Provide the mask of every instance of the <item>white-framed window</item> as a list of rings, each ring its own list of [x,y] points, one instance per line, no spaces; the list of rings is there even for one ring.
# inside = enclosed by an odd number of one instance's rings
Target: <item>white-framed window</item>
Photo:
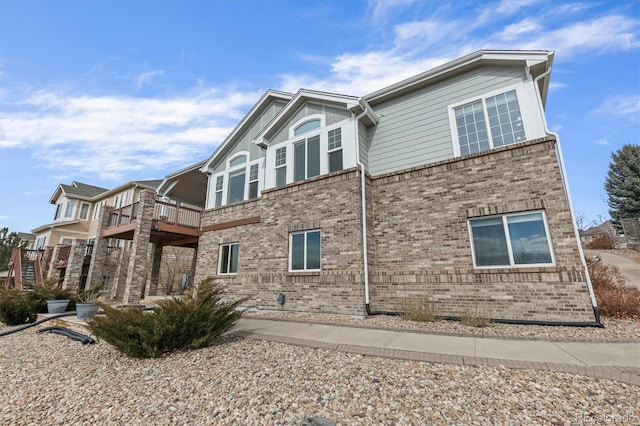
[[[329,130],[328,135],[328,166],[329,172],[339,171],[343,169],[342,135],[342,129],[340,128]]]
[[[220,245],[219,260],[219,274],[223,275],[230,274],[236,274],[238,265],[239,243],[229,243]]]
[[[467,155],[514,143],[521,142],[526,140],[525,128],[519,103],[516,89],[505,92],[480,98],[452,108],[452,114],[454,122],[453,128],[454,138],[457,142],[457,147],[460,155]]]
[[[228,204],[244,200],[245,192],[245,186],[246,170],[247,169],[243,168],[237,171],[230,172],[228,176],[227,203]]]
[[[230,157],[226,162],[226,169],[223,171],[211,176],[211,180],[214,184],[212,190],[212,198],[208,203],[214,207],[219,207],[223,205],[230,204],[257,197],[260,190],[260,170],[263,159],[249,161],[249,156],[248,152],[243,152]]]
[[[85,202],[81,203],[80,215],[80,219],[82,220],[86,220],[87,219],[89,214],[90,204],[88,203],[83,203]]]
[[[73,200],[69,200],[67,203],[64,217],[67,218],[72,218],[76,202]]]
[[[275,155],[275,184],[278,188],[278,186],[282,186],[286,184],[287,176],[287,147],[285,146],[277,149]]]
[[[307,231],[290,233],[290,271],[318,271],[321,267],[321,247],[320,230],[311,230]]]
[[[299,181],[320,175],[320,136],[316,135],[296,142],[293,145],[293,153],[294,157],[293,166],[293,181]]]
[[[54,217],[54,221],[55,220],[59,219],[62,211],[62,204],[64,203],[57,203],[56,205],[56,209]]]
[[[323,125],[321,119],[312,119],[300,125],[295,127],[293,134],[294,136],[298,136],[302,134],[306,133],[319,128]]]
[[[469,219],[469,226],[474,264],[477,267],[507,267],[530,266],[546,266],[553,265],[554,261],[546,218],[543,211],[531,211],[533,212],[518,213]]]
[[[216,177],[215,186],[215,202],[214,206],[216,207],[220,207],[222,205],[223,195],[224,181],[224,177],[225,176],[221,175]]]
[[[102,207],[106,204],[106,200],[103,200],[95,204],[93,219],[96,220],[97,220],[100,213]]]
[[[249,193],[248,198],[250,199],[258,197],[259,168],[259,164],[252,164],[249,169]]]
[[[47,238],[46,235],[37,238],[35,248],[37,250],[43,249],[45,248],[46,238]]]

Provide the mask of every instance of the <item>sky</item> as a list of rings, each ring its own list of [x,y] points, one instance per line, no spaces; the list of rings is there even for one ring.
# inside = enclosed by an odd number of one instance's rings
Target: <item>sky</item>
[[[550,130],[559,133],[575,210],[585,223],[607,219],[608,215],[604,182],[612,154],[626,144],[640,144],[640,0],[562,2],[557,0],[449,1],[421,0],[236,0],[232,1],[158,0],[0,0],[0,226],[22,233],[52,221],[55,208],[48,201],[59,184],[77,181],[110,189],[132,180],[161,179],[166,175],[209,157],[267,88],[295,92],[301,88],[361,96],[479,49],[543,49],[556,51],[546,111]]]

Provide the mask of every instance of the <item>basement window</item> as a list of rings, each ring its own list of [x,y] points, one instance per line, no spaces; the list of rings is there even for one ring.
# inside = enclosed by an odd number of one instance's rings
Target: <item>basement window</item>
[[[554,263],[546,220],[543,211],[531,212],[479,218],[469,220],[474,263],[476,267],[550,266]]]

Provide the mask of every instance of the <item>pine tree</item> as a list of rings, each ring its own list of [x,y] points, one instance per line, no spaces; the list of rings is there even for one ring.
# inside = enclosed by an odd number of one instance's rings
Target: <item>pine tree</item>
[[[10,260],[13,248],[18,247],[25,248],[27,243],[26,241],[22,241],[19,235],[15,232],[9,233],[8,228],[2,228],[0,231],[0,271],[8,270],[8,264]]]
[[[620,150],[612,154],[612,160],[609,166],[609,170],[605,183],[605,189],[608,195],[609,213],[615,226],[620,229],[620,219],[629,218],[640,218],[640,145],[626,144]]]

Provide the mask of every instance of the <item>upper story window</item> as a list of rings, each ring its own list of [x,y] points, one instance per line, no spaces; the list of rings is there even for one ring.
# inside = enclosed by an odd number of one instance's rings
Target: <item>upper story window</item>
[[[337,128],[329,131],[328,134],[328,160],[329,172],[339,171],[343,169],[342,139],[342,135],[341,128]]]
[[[73,200],[69,200],[67,203],[67,204],[64,217],[67,218],[72,218],[76,202]]]
[[[480,99],[454,108],[455,126],[461,155],[470,154],[526,140],[526,136],[516,90],[512,90],[505,93]]]
[[[215,192],[215,207],[218,207],[222,205],[223,195],[224,176],[221,175],[216,177]]]
[[[281,186],[286,184],[287,174],[287,147],[286,146],[277,149],[275,155],[275,182],[276,186]]]
[[[320,136],[314,136],[307,139],[294,143],[294,160],[293,164],[294,168],[294,181],[298,181],[319,175],[320,173]]]
[[[56,206],[56,212],[55,210],[54,220],[55,220],[59,219],[61,214],[62,208],[62,203],[58,203]]]
[[[80,219],[82,220],[86,220],[88,217],[89,212],[90,204],[86,203],[82,203],[81,205],[80,214]]]
[[[37,250],[44,249],[46,241],[47,236],[42,236],[37,238],[35,248]]]
[[[230,160],[228,166],[230,167],[229,168],[241,165],[241,164],[245,164],[247,160],[247,156],[245,155],[240,155]]]
[[[249,153],[242,153],[230,158],[227,162],[227,168],[222,172],[216,174],[211,177],[212,183],[211,201],[212,207],[217,207],[257,197],[260,189],[260,165],[263,160],[249,161]]]
[[[303,134],[319,128],[321,127],[321,120],[317,119],[318,120],[312,120],[305,123],[295,128],[293,133],[295,137]]]

